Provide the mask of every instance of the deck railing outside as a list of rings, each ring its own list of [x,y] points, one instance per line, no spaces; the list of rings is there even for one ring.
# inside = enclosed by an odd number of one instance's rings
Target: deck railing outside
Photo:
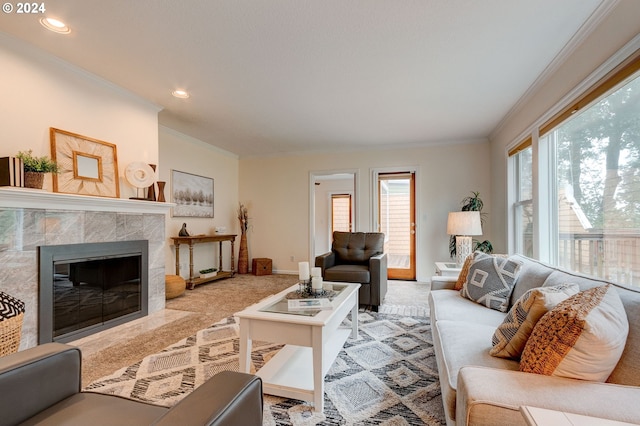
[[[560,234],[558,250],[558,266],[566,269],[597,277],[628,286],[640,287],[640,234],[606,233],[583,233],[579,234]]]

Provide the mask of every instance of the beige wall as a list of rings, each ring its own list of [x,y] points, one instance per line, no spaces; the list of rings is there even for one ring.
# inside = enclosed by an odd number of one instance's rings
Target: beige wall
[[[214,182],[214,218],[200,218],[168,217],[166,223],[167,248],[166,255],[166,269],[168,274],[175,274],[175,253],[171,238],[177,236],[182,224],[186,222],[188,231],[192,235],[213,233],[216,227],[226,227],[228,233],[235,233],[239,231],[236,211],[238,204],[238,160],[237,156],[160,125],[159,136],[160,160],[159,179],[167,182],[165,192],[166,201],[171,201],[171,169],[213,178]],[[194,252],[194,266],[195,270],[217,267],[218,245],[213,243],[198,245]],[[181,276],[188,277],[188,248],[181,246],[180,253],[181,266]],[[229,243],[223,243],[223,269],[228,270],[230,266]]]
[[[128,92],[44,53],[26,44],[0,33],[0,60],[2,77],[0,81],[0,123],[1,133],[0,156],[14,156],[18,151],[32,149],[36,156],[51,155],[49,135],[49,128],[53,127],[116,144],[119,170],[121,199],[134,195],[135,190],[122,179],[124,168],[133,161],[158,162],[158,130],[157,117],[158,107]],[[44,189],[53,190],[50,174],[46,177]]]
[[[495,213],[491,215],[493,237],[500,246],[506,247],[508,231],[507,226],[507,147],[539,120],[562,99],[634,37],[640,33],[640,0],[620,0],[605,19],[600,22],[596,28],[579,46],[520,106],[517,110],[512,112],[491,137],[491,179],[492,209]]]
[[[417,272],[419,280],[428,281],[434,271],[434,262],[448,259],[448,237],[446,233],[447,212],[460,209],[460,201],[472,191],[479,191],[485,202],[485,211],[491,216],[492,210],[490,195],[489,142],[472,143],[452,143],[423,148],[416,148],[292,156],[240,159],[240,171],[239,198],[247,205],[254,224],[248,235],[250,257],[272,257],[274,269],[281,272],[295,272],[299,261],[308,260],[310,248],[309,235],[309,172],[358,170],[358,180],[356,186],[356,212],[359,231],[369,231],[371,222],[371,170],[398,167],[417,167],[417,208],[418,212],[417,227]],[[487,226],[483,239],[491,239],[491,228]]]

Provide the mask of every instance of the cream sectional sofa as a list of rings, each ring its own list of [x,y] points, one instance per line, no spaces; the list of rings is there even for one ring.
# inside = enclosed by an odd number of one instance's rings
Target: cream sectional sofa
[[[506,314],[480,305],[461,296],[459,291],[453,290],[454,283],[446,278],[434,277],[429,298],[433,339],[441,386],[444,409],[448,425],[502,425],[509,426],[526,424],[519,410],[522,405],[532,406],[632,423],[640,425],[640,289],[624,287],[613,283],[623,303],[629,323],[629,332],[622,356],[606,383],[519,372],[519,361],[494,357],[489,354],[495,329],[503,322]],[[510,299],[510,306],[528,290],[537,287],[577,282],[581,290],[604,285],[608,282],[562,270],[520,255],[511,257],[523,262]]]

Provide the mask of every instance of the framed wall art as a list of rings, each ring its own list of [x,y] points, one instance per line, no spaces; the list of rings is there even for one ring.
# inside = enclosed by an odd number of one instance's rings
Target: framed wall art
[[[213,178],[205,177],[175,170],[172,170],[171,192],[172,196],[172,202],[175,203],[172,214],[173,217],[191,217],[214,218],[214,182]]]
[[[51,157],[58,165],[59,173],[52,176],[54,192],[106,197],[119,198],[119,181],[116,145],[70,132],[50,127]]]

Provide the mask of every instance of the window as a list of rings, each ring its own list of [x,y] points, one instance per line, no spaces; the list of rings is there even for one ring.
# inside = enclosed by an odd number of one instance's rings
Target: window
[[[640,287],[640,208],[640,49],[533,132],[532,136],[509,151],[510,191],[511,250],[526,255],[545,259],[564,268],[622,283]]]
[[[509,154],[513,157],[514,165],[516,187],[514,207],[515,243],[515,251],[533,258],[533,187],[532,164],[532,149],[529,138],[529,144],[524,148]]]
[[[557,264],[562,267],[628,284],[640,285],[640,217],[637,213],[640,208],[640,74],[623,86],[614,90],[590,106],[578,111],[543,137],[555,150],[555,163],[551,170],[556,173],[552,190],[555,207],[552,213],[556,224],[555,247]]]
[[[332,232],[337,231],[350,232],[352,227],[351,204],[351,194],[333,194],[331,197],[332,208],[331,206],[332,218]]]

